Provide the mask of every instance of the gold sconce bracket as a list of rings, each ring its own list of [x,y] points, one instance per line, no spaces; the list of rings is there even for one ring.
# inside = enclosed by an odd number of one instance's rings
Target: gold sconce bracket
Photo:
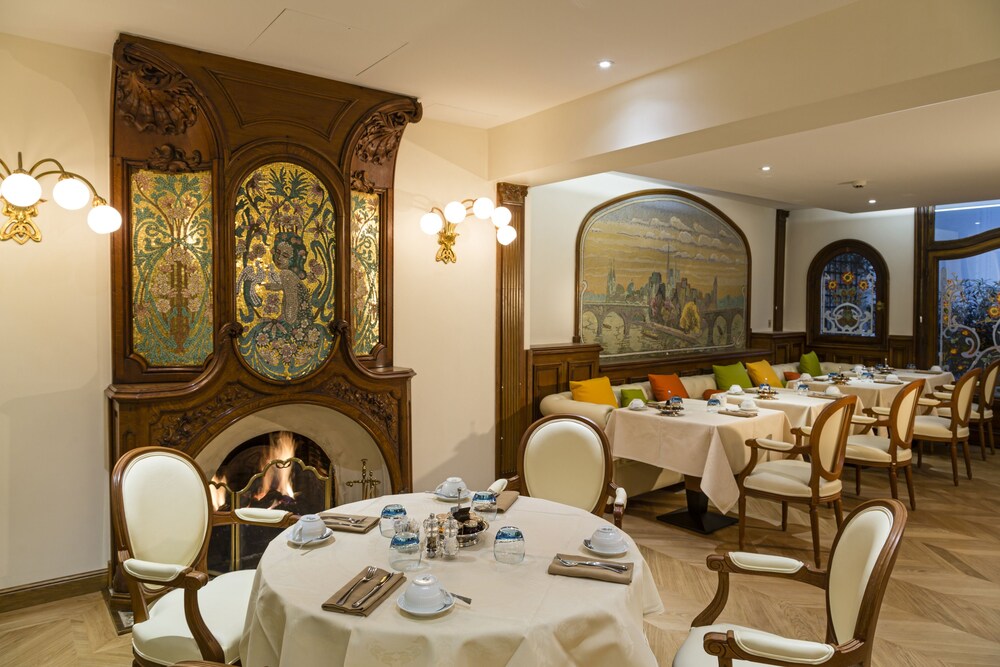
[[[493,200],[484,196],[477,199],[465,199],[461,201],[453,201],[446,205],[444,210],[434,206],[420,218],[420,228],[424,233],[437,236],[438,248],[435,259],[445,264],[457,262],[454,246],[458,237],[457,226],[471,214],[481,220],[491,220],[496,229],[496,239],[502,245],[508,245],[516,238],[517,232],[510,224],[513,214],[504,206],[494,206]]]

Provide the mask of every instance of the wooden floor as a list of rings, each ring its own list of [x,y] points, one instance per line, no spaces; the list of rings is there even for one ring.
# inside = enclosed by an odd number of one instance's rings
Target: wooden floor
[[[923,469],[916,471],[918,510],[911,513],[902,549],[883,605],[874,652],[875,666],[1000,665],[1000,455],[973,461],[974,481],[962,477],[958,488],[951,484],[950,460],[941,454],[925,456]],[[713,595],[716,579],[704,567],[705,555],[737,548],[735,526],[708,536],[690,534],[655,521],[655,515],[683,507],[683,495],[659,492],[630,500],[624,528],[637,540],[656,578],[666,612],[646,620],[647,636],[662,665],[669,665],[692,620]],[[0,666],[126,667],[131,664],[129,635],[117,638],[100,595],[94,594],[0,615]],[[820,590],[770,578],[733,577],[729,604],[721,619],[803,639],[824,640],[825,603]],[[749,507],[748,549],[810,560],[811,550],[807,514],[790,508],[788,533],[779,531],[779,505],[752,501]],[[862,499],[888,496],[886,475],[866,470]],[[835,529],[831,511],[821,511],[824,566]],[[861,502],[853,493],[853,471],[845,472],[845,511]]]

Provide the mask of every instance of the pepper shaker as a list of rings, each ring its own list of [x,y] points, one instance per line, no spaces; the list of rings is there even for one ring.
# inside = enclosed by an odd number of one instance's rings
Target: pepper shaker
[[[445,559],[453,559],[457,557],[459,549],[458,536],[459,525],[457,520],[453,516],[449,516],[444,522],[443,527],[443,538],[441,548],[442,554]]]
[[[429,517],[424,520],[423,525],[426,542],[426,558],[433,559],[437,557],[439,544],[439,522],[434,513],[430,513]]]

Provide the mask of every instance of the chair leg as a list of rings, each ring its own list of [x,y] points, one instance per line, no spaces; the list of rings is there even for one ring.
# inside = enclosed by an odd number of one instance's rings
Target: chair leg
[[[817,504],[810,504],[810,520],[813,544],[814,557],[815,563],[817,568],[821,567],[821,563],[819,539],[819,531],[818,508]]]
[[[834,501],[834,508],[837,525],[839,531],[843,524],[844,519],[843,516],[842,502],[840,498]]]
[[[981,457],[984,462],[986,459],[986,448],[985,425],[985,420],[979,420],[979,441],[981,453]]]
[[[953,482],[955,486],[958,486],[957,449],[956,451],[957,444],[953,439],[950,444],[950,449],[952,466],[953,476]]]
[[[862,482],[861,478],[862,472],[862,466],[857,464],[856,469],[856,495],[861,495],[862,489]]]
[[[995,446],[994,439],[993,422],[991,418],[988,423],[988,427],[987,431],[988,435],[990,451],[991,454],[995,454]]]
[[[962,441],[964,458],[967,475],[968,479],[972,480],[971,460],[969,442],[968,438]]]
[[[898,483],[897,472],[894,466],[890,466],[888,469],[891,497],[894,499],[898,499]]]
[[[922,467],[923,443],[922,441],[917,443],[917,468]]]
[[[738,503],[738,542],[740,551],[744,550],[745,536],[746,510],[746,496],[741,493]]]
[[[912,468],[911,464],[904,467],[904,472],[911,509],[916,511],[916,506],[913,481]]]
[[[787,529],[788,503],[783,501],[781,504],[782,513],[781,516],[781,529],[784,533]]]

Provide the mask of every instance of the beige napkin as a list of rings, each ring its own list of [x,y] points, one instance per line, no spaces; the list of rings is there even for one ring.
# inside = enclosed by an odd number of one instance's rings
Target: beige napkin
[[[379,524],[380,518],[360,515],[350,515],[330,513],[321,513],[320,515],[324,520],[324,524],[332,530],[354,533],[366,533]],[[334,520],[340,518],[364,519],[361,523],[351,525],[345,522],[339,522]]]
[[[581,565],[573,566],[568,566],[561,563],[558,558],[577,561],[598,559],[582,558],[578,555],[568,554],[558,554],[553,559],[548,569],[548,574],[573,577],[586,578],[628,585],[632,580],[635,563],[623,561],[600,561],[623,565],[629,565],[629,569],[622,573],[614,572],[605,568]]]
[[[515,491],[502,491],[497,498],[497,512],[500,513],[506,512],[517,499],[519,497],[519,493]]]
[[[726,410],[719,410],[717,414],[722,414],[731,416],[747,418],[759,416],[757,411],[748,411],[732,409],[728,409]]]
[[[336,601],[356,583],[363,579],[367,569],[366,567],[329,598],[322,606],[324,610],[355,615],[367,616],[386,599],[387,599],[392,591],[405,581],[405,576],[400,572],[392,573],[390,577],[374,595],[367,599],[365,603],[359,608],[352,608],[352,604],[374,589],[377,584],[388,572],[378,568],[373,578],[369,581],[356,587],[343,605],[337,605]]]
[[[901,371],[904,374],[910,374],[917,373],[915,374],[936,375],[943,374],[943,371],[917,370],[919,369],[908,369]]]
[[[844,394],[831,395],[823,392],[818,392],[810,391],[808,394],[810,397],[827,399],[828,400],[835,400],[840,398],[844,396]]]

